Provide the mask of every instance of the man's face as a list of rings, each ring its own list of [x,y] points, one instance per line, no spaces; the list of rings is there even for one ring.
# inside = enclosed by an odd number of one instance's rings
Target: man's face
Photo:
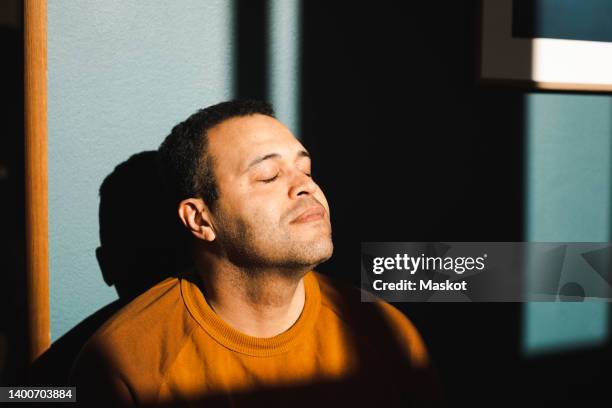
[[[213,159],[214,172],[219,192],[219,198],[211,210],[218,244],[233,263],[246,267],[278,267],[292,269],[314,266],[330,258],[333,251],[329,206],[323,192],[311,177],[311,161],[305,149],[286,127],[275,119],[262,114],[229,119],[209,130],[209,153]]]

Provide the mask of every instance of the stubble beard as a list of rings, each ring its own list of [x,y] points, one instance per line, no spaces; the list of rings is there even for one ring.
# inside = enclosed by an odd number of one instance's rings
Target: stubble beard
[[[271,225],[264,228],[256,228],[244,222],[240,222],[230,225],[223,219],[219,224],[222,230],[217,233],[218,244],[223,247],[225,255],[230,262],[248,275],[261,274],[265,271],[282,274],[283,278],[298,279],[311,269],[330,258],[333,252],[333,245],[331,231],[316,238],[306,241],[297,240],[286,230],[280,227],[275,230]]]

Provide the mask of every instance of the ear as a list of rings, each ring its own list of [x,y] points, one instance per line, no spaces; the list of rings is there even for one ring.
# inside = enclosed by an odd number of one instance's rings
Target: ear
[[[181,221],[186,228],[197,238],[206,241],[212,242],[216,237],[211,220],[211,215],[208,208],[202,199],[196,198],[189,198],[180,202],[178,209],[178,214]]]

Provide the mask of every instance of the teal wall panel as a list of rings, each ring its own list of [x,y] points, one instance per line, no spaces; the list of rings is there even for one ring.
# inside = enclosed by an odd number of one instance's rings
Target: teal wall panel
[[[526,241],[541,242],[606,242],[610,240],[611,223],[612,171],[612,97],[603,95],[530,94],[526,96],[525,206],[526,212]],[[600,345],[608,339],[609,332],[608,321],[609,307],[607,303],[586,302],[582,303],[528,303],[524,305],[523,328],[524,332],[522,349],[525,355],[535,355],[549,352],[571,350]]]
[[[95,248],[99,245],[98,230],[98,190],[103,180],[117,165],[136,153],[157,148],[172,127],[197,109],[232,97],[232,73],[233,48],[232,1],[221,0],[145,1],[61,1],[55,0],[48,3],[48,92],[50,279],[52,340],[56,339],[93,312],[117,298],[115,290],[104,283],[95,256]],[[146,205],[145,197],[138,205]]]

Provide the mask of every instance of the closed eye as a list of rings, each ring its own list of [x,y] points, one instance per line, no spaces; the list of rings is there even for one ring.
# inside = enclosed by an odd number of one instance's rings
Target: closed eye
[[[273,177],[268,179],[258,180],[259,181],[265,183],[270,183],[274,181],[278,178],[279,174],[278,173]],[[304,173],[307,177],[312,178],[312,174],[310,173],[304,172]]]
[[[274,181],[278,178],[278,173],[273,177],[268,179],[258,180],[265,183],[270,183]]]

